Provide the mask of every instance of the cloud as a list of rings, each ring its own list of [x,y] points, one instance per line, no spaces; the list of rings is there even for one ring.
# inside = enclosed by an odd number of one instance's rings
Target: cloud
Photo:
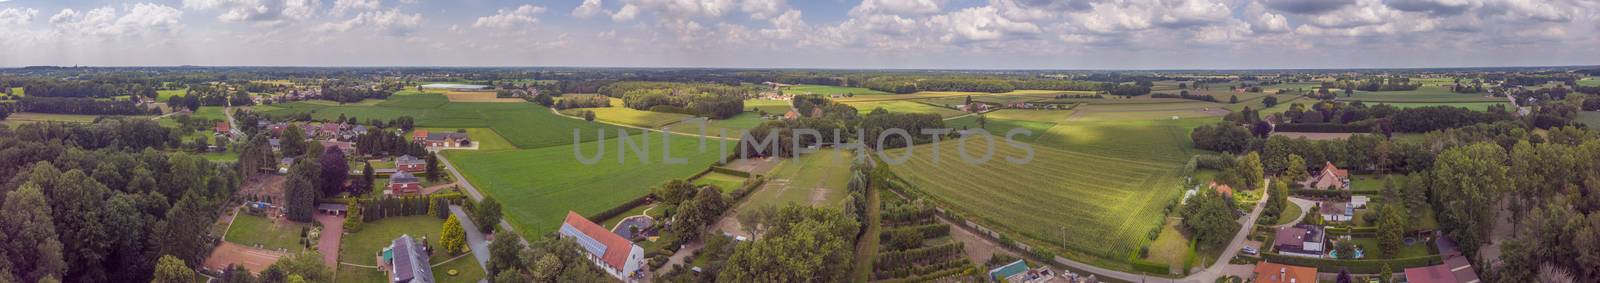
[[[380,9],[380,0],[336,0],[333,7],[330,11],[330,14],[336,16],[342,16],[345,12],[358,10],[367,11]]]
[[[1297,14],[1312,15],[1322,14],[1333,11],[1355,4],[1357,0],[1263,0],[1268,7],[1278,10]]]
[[[7,8],[0,11],[0,25],[25,25],[31,21],[33,17],[37,15],[39,11],[35,9],[27,8]],[[5,1],[0,0],[1,3]]]
[[[929,24],[944,33],[939,36],[939,40],[945,42],[963,42],[1031,39],[1040,34],[1042,29],[1033,23],[1013,21],[1000,15],[997,8],[989,6],[969,8],[948,14],[935,16],[929,19]]]
[[[499,9],[495,15],[479,17],[472,26],[476,28],[508,28],[521,25],[538,23],[539,19],[534,16],[547,10],[543,7],[524,4],[514,9]]]
[[[315,9],[321,5],[320,0],[182,0],[184,8],[198,11],[213,10],[222,10],[217,19],[224,22],[253,22],[261,25],[272,26],[280,25],[290,21],[296,21],[308,19],[315,14]]]
[[[63,9],[48,20],[55,29],[63,34],[72,35],[105,36],[137,35],[153,33],[163,33],[176,31],[180,26],[180,22],[183,12],[177,9],[163,5],[146,3],[137,3],[125,14],[118,17],[116,9],[108,6],[81,12],[71,9]]]
[[[638,16],[640,12],[640,8],[632,4],[626,4],[619,10],[611,16],[613,21],[622,22],[630,21],[634,19]]]
[[[932,14],[941,11],[940,5],[944,0],[864,0],[860,4],[849,11],[849,15],[856,16],[875,14],[914,15]]]
[[[416,14],[405,14],[396,9],[389,10],[364,12],[351,19],[345,21],[325,23],[318,26],[312,30],[322,32],[344,32],[360,28],[375,31],[385,35],[394,36],[406,36],[418,30],[423,19],[420,13]]]
[[[749,14],[754,19],[765,19],[771,17],[778,16],[782,13],[786,12],[785,9],[787,5],[785,0],[744,0],[740,6],[742,11]]]
[[[1458,15],[1472,7],[1472,3],[1467,0],[1385,0],[1386,4],[1392,8],[1403,11],[1412,12],[1423,12],[1438,15]]]
[[[574,17],[587,19],[602,14],[607,14],[610,12],[603,9],[601,0],[584,0],[579,6],[574,9],[571,13]]]

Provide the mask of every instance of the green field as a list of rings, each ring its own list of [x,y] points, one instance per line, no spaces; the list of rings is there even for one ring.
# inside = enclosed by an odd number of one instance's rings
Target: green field
[[[452,259],[446,262],[431,262],[434,266],[432,272],[437,283],[474,283],[486,278],[487,274],[484,267],[480,266],[472,255],[466,254],[467,255]],[[448,270],[458,270],[458,274],[453,276],[448,274]]]
[[[1033,146],[1033,159],[1023,164],[1010,163],[1005,157],[1019,158],[1026,155],[1025,150],[1003,145],[997,146],[993,159],[981,164],[968,164],[958,153],[958,142],[945,142],[937,145],[921,145],[910,148],[893,149],[886,152],[892,160],[910,151],[911,160],[903,164],[889,164],[891,170],[912,186],[966,217],[1035,247],[1042,247],[1067,257],[1115,268],[1126,263],[1127,257],[1149,241],[1146,235],[1164,220],[1163,207],[1179,194],[1181,179],[1179,162],[1150,162],[1118,157]],[[972,155],[979,155],[984,147],[979,143],[968,144]],[[940,162],[934,162],[932,148],[939,147]]]
[[[715,185],[724,192],[728,192],[740,188],[746,180],[746,178],[715,171],[711,171],[693,180],[692,183],[698,186]]]
[[[1140,102],[1141,99],[1129,99],[1111,103],[1101,102],[1085,104],[1073,109],[1078,113],[1073,117],[1074,121],[1118,121],[1141,120],[1169,120],[1175,116],[1181,119],[1204,117],[1220,117],[1226,114],[1225,104],[1214,103],[1190,100],[1180,100],[1176,101],[1160,99],[1151,99]]]
[[[619,139],[615,137],[615,131],[609,131],[608,137],[603,144],[595,142],[528,149],[496,151],[445,151],[445,156],[481,191],[496,198],[505,205],[507,219],[521,232],[532,235],[553,231],[569,210],[587,215],[603,211],[648,193],[649,189],[670,180],[687,178],[704,169],[719,158],[718,145],[708,141],[706,152],[699,152],[698,139],[671,134],[671,153],[673,158],[687,158],[687,164],[663,164],[663,136],[659,133],[651,133],[648,143],[641,145],[648,148],[648,163],[639,162],[637,154],[629,149],[625,162],[619,162]],[[603,147],[605,151],[597,163],[588,165],[581,164],[575,155],[574,147],[580,147],[586,159],[596,155],[596,147]],[[569,132],[557,135],[570,141]],[[639,134],[630,137],[636,142],[642,138]]]
[[[796,158],[782,160],[780,164],[769,172],[767,181],[760,190],[749,196],[742,206],[753,208],[767,206],[779,207],[791,203],[825,206],[835,205],[847,195],[846,186],[849,180],[850,169],[852,162],[851,153],[828,149],[824,149],[818,152],[806,154]],[[752,209],[739,209],[739,211],[755,211]]]
[[[26,93],[24,88],[22,87],[14,87],[10,89],[10,94],[16,96],[25,96]]]
[[[737,138],[742,132],[742,130],[748,130],[770,120],[762,119],[757,112],[745,112],[728,119],[720,120],[709,120],[704,129],[705,136],[712,137],[724,137]],[[701,134],[702,128],[697,122],[692,121],[690,122],[671,125],[667,129],[672,132],[689,134],[697,136]],[[726,136],[720,131],[726,130]]]
[[[1600,79],[1596,79],[1595,77],[1588,77],[1577,81],[1577,84],[1581,86],[1600,86]]]
[[[1070,122],[1056,125],[1040,135],[1036,140],[1036,144],[1062,149],[1106,155],[1138,160],[1174,162],[1184,162],[1194,152],[1189,134],[1193,128],[1216,122],[1216,119],[1182,119],[1170,120]]]
[[[796,85],[785,88],[784,91],[787,94],[803,94],[810,93],[826,95],[840,94],[867,95],[886,95],[890,93],[863,88],[819,85]]]
[[[1034,110],[1012,109],[1003,109],[982,114],[987,118],[992,119],[1015,120],[1056,123],[1064,123],[1074,114],[1074,110]]]
[[[1050,128],[1056,125],[1056,123],[1019,120],[1012,120],[992,118],[986,118],[986,123],[983,128],[991,134],[995,136],[997,140],[1003,139],[1006,133],[1015,128],[1023,128],[1028,130],[1032,135],[1017,135],[1012,138],[1019,141],[1030,142],[1034,141],[1045,133]],[[967,129],[978,129],[977,116],[966,116],[959,118],[944,121],[947,128],[958,130]]]
[[[753,99],[744,101],[744,107],[747,109],[753,109],[749,112],[765,111],[769,115],[782,115],[792,109],[792,105],[790,101],[761,99]]]
[[[359,232],[347,233],[342,237],[339,258],[340,262],[352,263],[362,265],[374,265],[376,261],[376,254],[391,244],[393,240],[402,235],[409,235],[418,239],[426,236],[430,245],[434,247],[442,247],[439,243],[439,236],[444,220],[431,216],[406,216],[385,218],[377,221],[364,223]],[[436,252],[430,258],[430,262],[441,262],[452,257],[443,252]]]
[[[477,104],[526,105],[530,108],[523,110],[493,111],[483,113],[489,118],[488,125],[518,148],[529,149],[553,146],[565,146],[573,144],[574,136],[574,130],[577,130],[581,141],[591,141],[596,139],[599,130],[604,129],[606,136],[611,137],[617,136],[618,127],[561,116],[541,106],[529,104],[483,103],[473,103]],[[636,134],[641,132],[635,129],[627,129],[629,133]]]
[[[1183,266],[1185,258],[1188,253],[1188,246],[1189,240],[1180,230],[1181,218],[1170,218],[1165,221],[1163,228],[1156,239],[1149,243],[1149,257],[1143,258],[1143,260],[1165,264],[1169,266],[1179,267]]]
[[[238,213],[224,236],[224,240],[230,242],[252,247],[257,247],[272,250],[279,250],[286,249],[292,252],[297,252],[303,250],[299,244],[301,228],[308,225],[290,222],[275,224],[265,217]]]
[[[22,112],[10,114],[5,120],[0,120],[0,122],[12,126],[29,123],[48,122],[92,123],[99,116],[93,115],[57,114]]]
[[[1284,211],[1280,213],[1279,217],[1275,223],[1275,225],[1283,225],[1296,222],[1302,219],[1302,211],[1298,204],[1291,202],[1285,204]]]
[[[157,95],[156,102],[164,102],[168,101],[171,97],[180,96],[184,96],[188,88],[181,88],[183,89],[171,90],[158,90]]]
[[[870,102],[852,102],[846,104],[856,108],[860,114],[864,115],[878,108],[882,108],[890,112],[897,113],[927,113],[936,114],[946,118],[962,115],[967,113],[962,111],[948,108],[939,107],[922,103],[907,101],[874,101]]]
[[[397,95],[375,105],[342,105],[332,106],[304,101],[257,107],[260,112],[270,116],[280,116],[307,112],[316,120],[333,120],[343,115],[348,118],[389,120],[403,116],[413,116],[418,127],[453,129],[460,128],[489,128],[518,148],[527,149],[572,144],[574,129],[581,130],[581,141],[595,140],[595,129],[614,129],[618,127],[566,117],[552,112],[547,108],[532,103],[448,103],[442,95],[429,94]],[[615,136],[615,131],[608,131],[608,135]]]
[[[563,114],[576,117],[581,117],[580,111],[594,111],[596,120],[632,126],[647,128],[657,128],[682,121],[686,119],[694,118],[694,116],[685,114],[659,112],[638,110],[623,107],[618,103],[614,103],[612,107],[602,108],[589,108],[571,109],[561,110]]]
[[[1377,103],[1369,104],[1369,106],[1380,104],[1385,104],[1404,109],[1405,108],[1413,108],[1437,106],[1441,106],[1464,107],[1472,110],[1481,111],[1487,111],[1492,105],[1504,105],[1508,106],[1508,111],[1515,111],[1510,109],[1509,108],[1509,104],[1505,102],[1477,102],[1455,103],[1430,103],[1426,102],[1410,103],[1411,102],[1403,103],[1382,102],[1384,103]]]
[[[224,111],[227,108],[220,106],[203,106],[196,109],[191,116],[192,118],[213,120],[226,121],[227,117]]]

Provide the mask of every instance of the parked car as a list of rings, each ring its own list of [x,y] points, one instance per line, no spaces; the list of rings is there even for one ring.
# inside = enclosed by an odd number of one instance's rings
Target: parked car
[[[1253,247],[1245,247],[1241,249],[1243,253],[1249,255],[1258,255],[1259,253],[1258,249]]]

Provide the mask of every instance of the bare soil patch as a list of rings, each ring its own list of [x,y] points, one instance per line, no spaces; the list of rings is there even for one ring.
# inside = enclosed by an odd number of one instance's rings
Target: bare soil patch
[[[492,102],[509,103],[526,102],[522,99],[518,98],[497,98],[495,92],[450,92],[445,94],[450,102]]]

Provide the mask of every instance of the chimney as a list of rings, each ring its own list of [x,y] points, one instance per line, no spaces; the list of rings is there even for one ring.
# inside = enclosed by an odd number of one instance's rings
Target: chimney
[[[1277,280],[1282,280],[1286,278],[1286,267],[1280,267],[1280,274],[1277,278],[1279,279]],[[1292,283],[1292,278],[1291,281]]]

